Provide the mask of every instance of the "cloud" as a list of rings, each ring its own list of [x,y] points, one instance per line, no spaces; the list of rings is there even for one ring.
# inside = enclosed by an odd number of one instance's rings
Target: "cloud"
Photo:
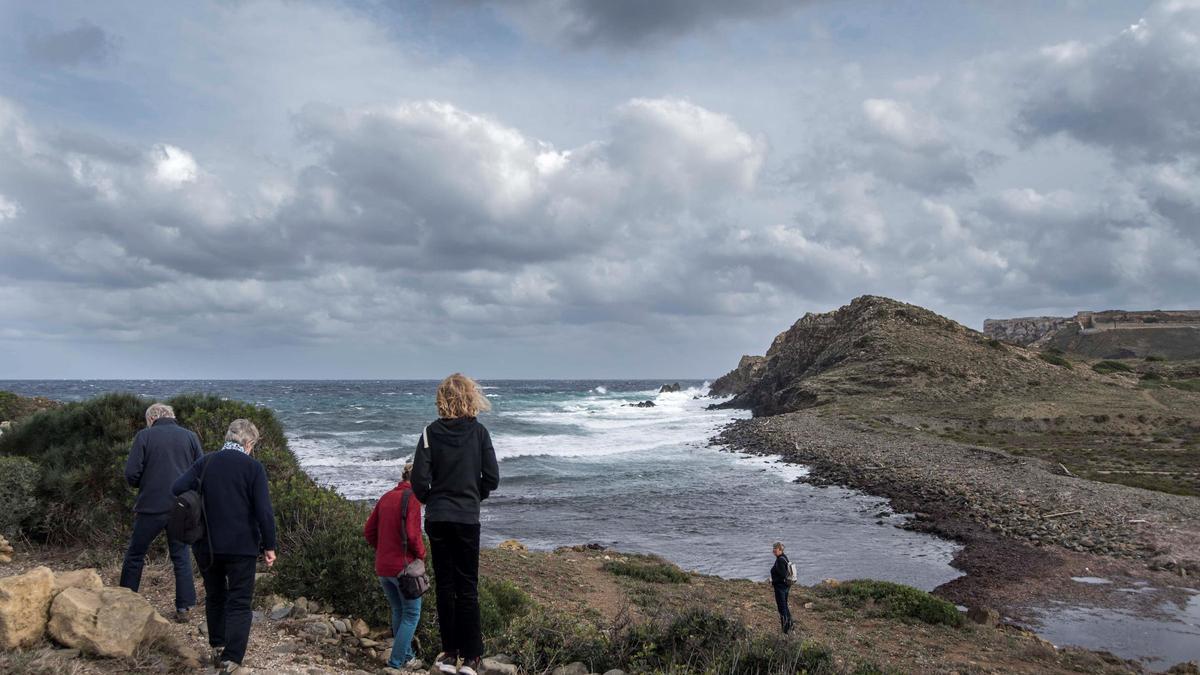
[[[65,31],[35,34],[30,34],[25,37],[25,52],[31,60],[41,65],[56,67],[66,67],[84,65],[101,65],[112,59],[117,50],[117,41],[103,29],[87,21],[83,21],[76,27]]]
[[[1200,150],[1200,68],[1200,4],[1175,0],[1157,3],[1146,16],[1109,39],[1088,43],[1070,41],[1044,48],[1025,65],[1019,76],[1028,82],[1017,129],[1029,141],[1061,133],[1083,142],[1104,147],[1126,158],[1165,160]]]
[[[785,0],[746,0],[731,3],[720,0],[659,0],[652,2],[633,0],[525,0],[515,3],[495,3],[494,7],[526,33],[577,47],[610,46],[645,46],[733,22],[785,14],[795,10],[798,3]]]

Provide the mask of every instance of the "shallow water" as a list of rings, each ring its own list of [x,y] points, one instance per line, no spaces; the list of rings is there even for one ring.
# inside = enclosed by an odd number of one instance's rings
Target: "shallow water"
[[[1123,658],[1140,660],[1157,667],[1168,667],[1177,663],[1200,659],[1200,592],[1183,590],[1188,598],[1184,604],[1166,601],[1159,603],[1157,609],[1161,615],[1156,618],[1141,616],[1123,610],[1069,605],[1058,603],[1033,610],[1035,620],[1032,627],[1044,638],[1059,646],[1070,645],[1111,652]],[[1143,586],[1130,591],[1142,593],[1157,591]]]
[[[625,551],[658,553],[687,569],[730,577],[765,579],[772,561],[771,542],[783,540],[804,584],[827,578],[872,577],[931,589],[960,575],[948,565],[958,547],[949,541],[892,527],[903,519],[886,514],[886,501],[837,487],[821,488],[793,482],[803,467],[721,451],[707,444],[720,426],[745,412],[705,410],[712,400],[693,398],[703,392],[701,381],[682,382],[687,392],[658,394],[658,381],[498,381],[483,383],[495,409],[481,418],[491,431],[501,464],[502,486],[485,504],[483,540],[490,545],[512,537],[537,550],[596,541]],[[290,443],[308,474],[352,499],[374,499],[393,485],[422,428],[433,416],[434,381],[126,381],[54,381],[50,382],[0,382],[0,388],[71,401],[114,390],[161,397],[187,392],[211,392],[272,407],[285,425]],[[654,399],[654,408],[633,408],[626,404]]]

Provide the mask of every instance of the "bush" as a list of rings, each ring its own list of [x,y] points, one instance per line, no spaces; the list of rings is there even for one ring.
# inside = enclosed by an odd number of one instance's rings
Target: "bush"
[[[1166,361],[1166,357],[1155,355],[1147,355],[1144,360],[1147,362],[1161,362]]]
[[[36,513],[39,503],[36,493],[40,474],[40,470],[37,464],[23,457],[7,456],[0,456],[0,535],[13,538],[22,527],[23,523]]]
[[[1003,350],[1004,346],[1002,342],[998,339],[992,338],[987,341],[987,346],[993,349],[999,350]]]
[[[1124,373],[1128,373],[1133,372],[1133,368],[1126,364],[1119,361],[1111,360],[1103,360],[1091,366],[1094,371],[1101,374]]]
[[[1073,368],[1071,363],[1060,355],[1047,351],[1038,354],[1039,358],[1044,361],[1053,365],[1070,369]]]
[[[854,580],[839,584],[828,591],[850,606],[859,607],[872,604],[880,608],[884,616],[895,618],[914,619],[930,624],[942,624],[956,627],[963,625],[963,618],[954,605],[915,588],[895,583],[872,580]]]
[[[1148,372],[1141,375],[1140,379],[1143,381],[1159,381],[1163,379],[1158,373],[1152,372]]]
[[[657,558],[647,557],[645,558],[635,558],[625,561],[612,561],[604,563],[602,569],[614,575],[628,577],[651,583],[668,583],[681,584],[690,582],[690,575],[670,563]]]

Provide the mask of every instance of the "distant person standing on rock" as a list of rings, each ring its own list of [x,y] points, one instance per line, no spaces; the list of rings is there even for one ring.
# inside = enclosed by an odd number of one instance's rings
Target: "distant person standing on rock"
[[[206,593],[206,614],[209,644],[212,650],[212,665],[223,673],[232,673],[241,666],[249,640],[257,558],[261,550],[268,568],[275,562],[276,530],[266,473],[263,465],[250,456],[260,440],[259,430],[249,419],[236,419],[229,425],[222,449],[204,456],[173,484],[172,491],[176,496],[193,489],[201,492],[207,532],[195,545],[197,561],[200,566]]]
[[[794,625],[788,602],[788,597],[791,585],[795,583],[795,574],[790,562],[785,553],[783,542],[775,542],[773,546],[773,552],[775,556],[775,562],[771,569],[770,576],[783,632],[788,634]]]
[[[399,484],[380,498],[364,526],[364,535],[367,541],[376,551],[375,570],[391,609],[391,627],[394,641],[387,667],[398,669],[414,669],[419,665],[412,649],[412,640],[419,622],[422,608],[422,597],[408,598],[403,593],[398,575],[413,561],[424,559],[426,554],[421,525],[421,505],[413,492],[410,480],[414,464],[409,463],[404,466]]]
[[[490,403],[475,381],[457,372],[440,383],[435,397],[439,419],[426,427],[417,445],[411,486],[418,499],[426,505],[425,524],[432,551],[442,651],[435,664],[439,672],[447,674],[478,675],[484,650],[478,599],[478,572],[480,537],[480,504],[499,484],[499,469],[489,431],[475,419],[479,412],[490,410]]]
[[[172,484],[199,459],[203,453],[199,439],[195,433],[177,424],[172,407],[156,402],[145,411],[146,428],[136,434],[125,466],[125,477],[129,485],[139,490],[134,507],[135,517],[132,535],[124,558],[119,585],[138,592],[146,554],[152,543],[166,527],[173,502]],[[175,575],[175,621],[187,623],[189,610],[197,603],[188,545],[168,537],[168,547]]]

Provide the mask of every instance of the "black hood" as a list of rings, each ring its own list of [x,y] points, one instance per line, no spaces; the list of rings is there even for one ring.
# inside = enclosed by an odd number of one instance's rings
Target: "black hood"
[[[471,441],[479,424],[475,417],[462,417],[460,418],[440,418],[429,425],[428,433],[436,439],[436,443],[444,446],[461,447]]]

